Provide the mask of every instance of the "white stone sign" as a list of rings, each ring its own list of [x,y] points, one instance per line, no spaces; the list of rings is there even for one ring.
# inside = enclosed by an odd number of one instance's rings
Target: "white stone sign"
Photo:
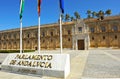
[[[1,67],[2,70],[13,72],[18,73],[33,74],[45,76],[50,76],[62,78],[66,78],[69,75],[70,71],[70,58],[69,54],[35,54],[21,53],[23,54],[18,53],[16,54],[9,54],[2,64]]]

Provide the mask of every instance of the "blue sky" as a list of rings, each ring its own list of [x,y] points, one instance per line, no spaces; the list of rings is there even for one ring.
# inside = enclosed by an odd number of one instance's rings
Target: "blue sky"
[[[119,4],[120,6],[120,0],[64,0],[64,6],[65,14],[67,13],[71,15],[72,16],[74,16],[74,12],[77,11],[80,13],[81,17],[81,18],[85,18],[87,17],[86,12],[89,9],[93,11],[99,12],[97,11],[101,10],[106,11],[107,9],[111,9],[112,11],[112,15],[115,15],[120,14],[120,9]],[[19,16],[19,0],[1,0],[0,3],[0,30],[2,30],[18,28],[20,27]],[[59,0],[42,0],[41,9],[41,24],[43,24],[54,23],[58,21],[59,17],[59,12],[60,14],[59,7]],[[23,14],[23,27],[33,26],[38,24],[37,6],[37,0],[25,0],[25,6]]]

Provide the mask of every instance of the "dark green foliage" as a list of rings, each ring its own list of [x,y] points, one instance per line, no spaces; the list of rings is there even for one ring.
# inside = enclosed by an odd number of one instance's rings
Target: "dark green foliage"
[[[21,51],[19,50],[0,50],[0,53],[19,53]],[[26,52],[34,52],[36,50],[24,50],[24,54]]]

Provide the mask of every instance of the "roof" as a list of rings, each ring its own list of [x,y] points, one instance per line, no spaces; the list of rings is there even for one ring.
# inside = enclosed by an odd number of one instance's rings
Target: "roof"
[[[45,24],[41,25],[41,28],[48,28],[55,27],[59,26],[59,23],[53,23],[49,24]],[[0,33],[5,32],[18,31],[20,30],[20,28],[16,28],[14,29],[4,30],[0,31]],[[38,27],[38,25],[33,25],[35,26],[23,27],[23,30],[32,29],[37,29]],[[63,22],[62,24],[63,26],[67,25],[71,25],[75,23],[73,22]]]

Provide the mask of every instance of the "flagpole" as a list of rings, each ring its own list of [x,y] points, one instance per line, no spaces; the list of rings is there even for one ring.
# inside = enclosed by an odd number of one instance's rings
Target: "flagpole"
[[[60,14],[60,52],[62,55],[62,24],[61,13]]]
[[[20,20],[20,53],[22,53],[22,17]]]
[[[38,53],[40,53],[40,15],[38,18]]]

